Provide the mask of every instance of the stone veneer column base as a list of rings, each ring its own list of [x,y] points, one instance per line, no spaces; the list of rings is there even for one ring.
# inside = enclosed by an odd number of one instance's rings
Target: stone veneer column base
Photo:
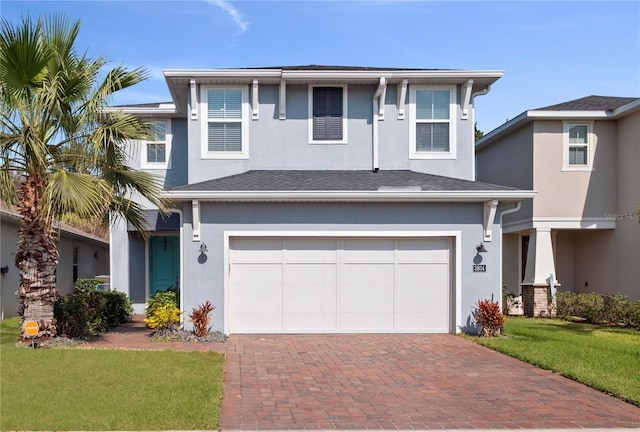
[[[523,307],[525,316],[530,317],[543,317],[556,316],[556,307],[555,300],[551,298],[550,286],[546,285],[522,285]]]

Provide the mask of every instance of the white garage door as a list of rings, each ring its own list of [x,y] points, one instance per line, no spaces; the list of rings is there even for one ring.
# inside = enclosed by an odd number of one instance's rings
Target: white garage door
[[[230,272],[229,281],[230,333],[367,333],[420,332],[425,333],[448,332],[450,327],[450,270],[449,266],[451,242],[449,238],[394,239],[384,238],[238,238],[230,239]]]

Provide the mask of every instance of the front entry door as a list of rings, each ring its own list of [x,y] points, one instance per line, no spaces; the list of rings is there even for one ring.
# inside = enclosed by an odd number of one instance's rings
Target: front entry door
[[[150,258],[149,267],[150,272],[149,279],[149,296],[152,296],[159,291],[166,291],[169,287],[178,287],[179,275],[179,238],[176,236],[153,236],[150,238],[149,251]]]

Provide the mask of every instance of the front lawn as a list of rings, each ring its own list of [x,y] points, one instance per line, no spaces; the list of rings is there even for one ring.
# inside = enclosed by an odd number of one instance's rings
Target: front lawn
[[[223,354],[216,353],[160,351],[143,351],[68,349],[34,349],[16,347],[19,320],[14,318],[0,322],[0,430],[127,430],[216,429],[218,425],[219,411],[222,396]]]
[[[640,406],[640,331],[602,327],[586,324],[581,324],[552,319],[538,319],[518,317],[508,317],[504,329],[504,336],[493,338],[474,338],[478,343],[543,368],[554,371],[562,375],[613,395],[636,405]]]

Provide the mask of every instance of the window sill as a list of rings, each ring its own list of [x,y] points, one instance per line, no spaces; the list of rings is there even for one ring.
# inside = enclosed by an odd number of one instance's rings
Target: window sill
[[[249,159],[249,154],[242,152],[221,152],[211,153],[207,152],[201,154],[201,159],[223,159],[221,160],[228,159]]]
[[[434,153],[426,152],[417,152],[409,154],[409,159],[416,160],[427,160],[431,159],[436,160],[452,160],[456,159],[456,154],[451,152],[444,153],[432,152]]]
[[[345,145],[349,143],[345,140],[312,140],[307,143],[310,145],[325,145],[323,144],[332,145]]]

